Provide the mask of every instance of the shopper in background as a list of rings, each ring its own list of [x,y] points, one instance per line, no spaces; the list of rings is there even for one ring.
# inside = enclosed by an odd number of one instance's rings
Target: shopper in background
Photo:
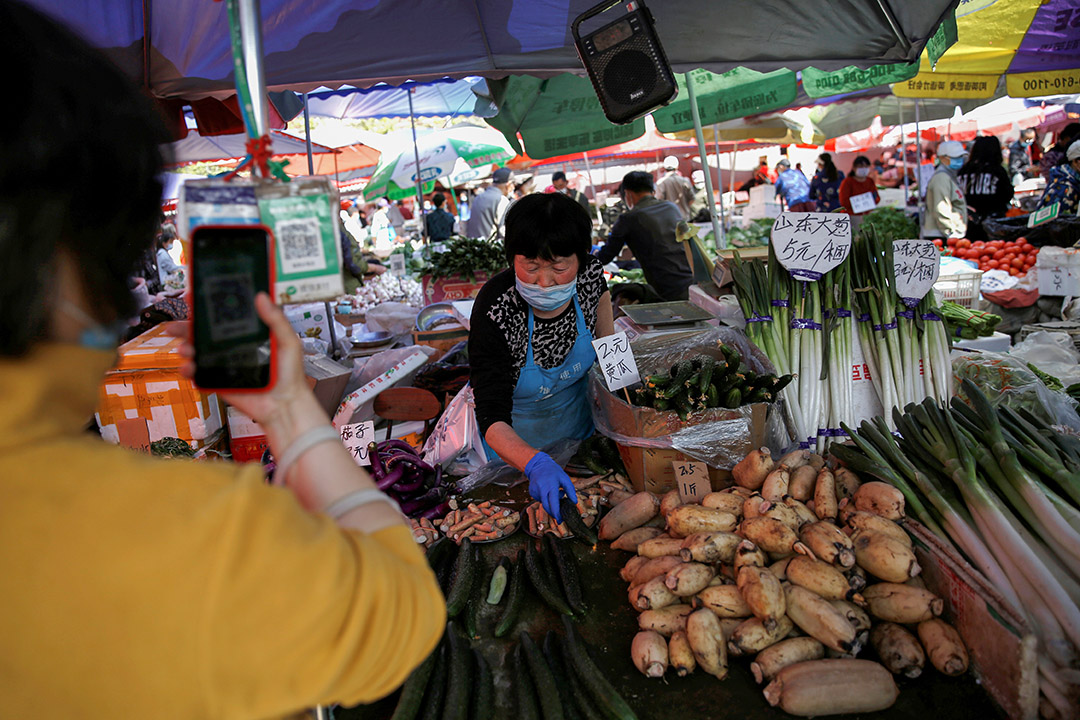
[[[1001,142],[994,136],[980,136],[974,140],[969,158],[957,173],[958,179],[968,206],[969,220],[966,237],[973,240],[983,240],[988,239],[981,223],[987,218],[1005,216],[1015,191],[1008,173],[1003,166]]]
[[[353,460],[305,381],[301,343],[282,312],[262,293],[255,304],[277,341],[277,383],[269,393],[221,393],[229,403],[261,424],[277,461],[282,487],[267,485],[259,465],[154,458],[86,434],[106,371],[116,362],[118,337],[134,307],[127,277],[152,241],[161,208],[162,146],[172,139],[142,90],[82,39],[21,2],[0,2],[1,65],[16,77],[34,77],[36,88],[7,110],[0,140],[0,432],[0,638],[0,718],[29,718],[45,715],[88,718],[290,718],[315,705],[367,703],[390,693],[431,652],[446,628],[442,593],[403,517]]]
[[[948,140],[939,144],[937,150],[937,167],[927,186],[925,216],[923,220],[923,238],[962,238],[966,236],[968,217],[967,205],[963,191],[957,179],[957,172],[963,167],[967,153],[960,142]]]
[[[853,216],[853,231],[857,229],[863,217],[880,203],[880,198],[875,181],[870,177],[871,163],[867,156],[859,155],[853,162],[851,174],[844,178],[841,183],[838,192],[840,206],[849,214]]]
[[[425,220],[428,239],[432,242],[440,242],[449,239],[453,233],[455,221],[454,216],[443,208],[447,197],[441,193],[435,193],[432,197],[434,209],[427,215]]]
[[[654,195],[655,189],[652,174],[635,170],[625,175],[621,184],[623,198],[629,209],[616,222],[607,241],[597,254],[602,264],[606,265],[620,255],[624,246],[628,246],[640,264],[649,285],[666,301],[687,300],[689,287],[693,282],[693,276],[683,245],[676,240],[676,227],[683,218],[680,209],[672,203],[660,200]]]
[[[683,219],[688,220],[691,216],[691,205],[694,199],[694,190],[690,181],[678,172],[679,162],[675,156],[668,156],[663,160],[664,176],[656,185],[656,198],[661,201],[671,202],[677,206],[683,215]]]
[[[1039,165],[1041,158],[1041,149],[1036,142],[1036,132],[1034,128],[1027,128],[1021,131],[1020,137],[1009,146],[1009,171],[1014,183],[1017,184],[1029,178],[1037,177],[1039,173]]]
[[[561,193],[566,195],[583,207],[587,211],[591,211],[589,200],[585,194],[569,186],[566,173],[560,170],[555,172],[552,176],[551,186],[549,191]]]
[[[165,286],[170,277],[176,273],[183,270],[183,267],[175,262],[170,254],[176,239],[176,227],[170,224],[164,224],[157,239],[156,261],[159,275],[158,279],[161,285]]]
[[[817,160],[817,169],[811,183],[810,198],[815,201],[817,212],[831,212],[838,209],[841,205],[839,194],[839,188],[845,176],[843,172],[838,170],[832,160],[831,154],[826,152],[820,154]]]
[[[1067,125],[1059,131],[1057,142],[1048,150],[1044,153],[1039,165],[1039,174],[1049,183],[1051,169],[1067,163],[1066,154],[1068,148],[1074,140],[1080,139],[1080,123],[1073,122]]]
[[[402,201],[392,202],[388,196],[383,199],[387,202],[387,217],[390,224],[394,229],[395,237],[402,237],[403,233],[403,227],[406,219],[401,209],[403,205]]]
[[[783,158],[776,164],[777,179],[774,185],[776,196],[783,198],[787,210],[793,212],[812,212],[816,210],[816,204],[810,198],[810,183],[800,170],[792,168],[790,162],[787,158]]]
[[[1037,210],[1055,203],[1060,203],[1059,215],[1076,215],[1080,204],[1080,139],[1073,142],[1066,151],[1066,163],[1052,169],[1050,175],[1051,179],[1040,199]]]
[[[707,191],[704,172],[701,170],[694,170],[691,177],[695,190],[695,194],[691,206],[691,217],[690,221],[696,223],[703,223],[710,222],[709,205],[709,197]]]
[[[496,170],[493,175],[491,184],[481,193],[474,197],[471,203],[469,219],[466,224],[466,237],[486,239],[493,236],[502,237],[506,211],[510,203],[509,196],[513,175],[510,169],[504,167]]]

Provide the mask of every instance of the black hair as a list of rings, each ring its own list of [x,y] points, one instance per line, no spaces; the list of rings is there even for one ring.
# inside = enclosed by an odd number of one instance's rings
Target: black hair
[[[824,166],[823,169],[825,177],[828,182],[835,182],[838,178],[838,172],[836,167],[832,160],[831,153],[825,152],[820,154],[818,159],[821,160]]]
[[[853,161],[852,168],[863,165],[870,167],[872,164],[868,157],[864,155],[858,155]]]
[[[1073,122],[1068,124],[1058,132],[1059,142],[1063,142],[1066,147],[1073,141],[1080,139],[1080,123]],[[1067,138],[1069,142],[1064,142]]]
[[[552,183],[560,180],[565,181],[567,180],[566,172],[562,171],[556,171],[552,176]]]
[[[526,196],[514,202],[507,211],[505,225],[505,251],[508,264],[513,267],[515,256],[520,255],[528,259],[538,258],[551,261],[558,257],[576,255],[579,261],[579,273],[584,271],[590,254],[592,242],[592,222],[587,211],[574,200],[560,193],[538,193]]]
[[[446,199],[445,195],[441,193],[435,193],[432,197],[432,202],[435,207],[439,208],[445,203]]]
[[[106,323],[138,312],[127,282],[153,241],[160,217],[162,156],[158,145],[171,140],[156,109],[133,82],[99,51],[43,14],[19,2],[0,2],[0,24],[7,38],[0,48],[0,64],[11,77],[33,78],[0,120],[0,356],[21,356],[47,336],[55,288],[57,259],[66,254],[80,275],[81,289],[95,318]]]
[[[651,193],[655,192],[655,182],[651,173],[640,171],[633,171],[624,176],[622,182],[622,187],[624,191],[640,193]]]
[[[970,153],[961,171],[971,168],[977,168],[999,166],[1003,164],[1002,150],[1000,141],[995,135],[976,137],[972,145]]]

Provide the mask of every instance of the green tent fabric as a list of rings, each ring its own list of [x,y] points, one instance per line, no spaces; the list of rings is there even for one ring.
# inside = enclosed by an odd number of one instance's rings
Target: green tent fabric
[[[797,76],[793,71],[784,70],[762,73],[744,68],[738,68],[719,75],[700,68],[689,73],[695,85],[695,91],[702,125],[709,125],[765,112],[789,105],[797,97]],[[677,79],[680,91],[672,103],[653,112],[657,127],[662,132],[676,132],[694,127],[686,85],[686,75],[679,75]]]
[[[838,71],[828,72],[809,67],[802,71],[803,88],[807,95],[813,98],[819,98],[855,92],[909,79],[919,73],[919,63],[903,64],[879,65],[864,69],[851,66]]]

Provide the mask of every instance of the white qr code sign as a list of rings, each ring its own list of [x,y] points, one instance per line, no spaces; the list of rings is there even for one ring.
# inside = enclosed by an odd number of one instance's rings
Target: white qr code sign
[[[327,267],[320,231],[319,219],[312,217],[278,221],[276,228],[276,234],[281,264],[281,271],[288,274],[322,270]]]
[[[374,426],[372,421],[342,425],[339,430],[340,436],[344,445],[357,464],[363,466],[371,466],[371,461],[369,457],[368,446],[374,439]]]

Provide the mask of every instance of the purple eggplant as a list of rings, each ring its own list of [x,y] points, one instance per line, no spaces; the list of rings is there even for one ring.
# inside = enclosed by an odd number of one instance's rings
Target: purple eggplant
[[[372,474],[376,481],[381,480],[386,473],[386,470],[379,455],[377,444],[374,441],[368,444],[368,456],[371,463]]]
[[[416,456],[409,456],[403,453],[392,456],[386,461],[387,469],[393,465],[407,464],[425,472],[433,472],[434,469],[428,464]]]
[[[391,449],[396,449],[405,451],[414,456],[418,457],[419,455],[417,451],[410,445],[404,441],[397,439],[389,439],[379,443],[379,450],[385,453]]]
[[[446,501],[446,496],[444,493],[442,496],[434,497],[423,496],[419,498],[404,501],[400,503],[403,513],[409,516],[415,516],[433,507],[442,505]],[[449,510],[441,512],[440,516],[446,514]]]
[[[436,518],[443,517],[453,509],[448,501],[446,501],[421,513],[422,517],[430,520]]]
[[[442,487],[443,477],[443,470],[441,464],[436,464],[434,468],[434,477],[432,487],[437,488]]]
[[[376,484],[379,489],[384,491],[390,488],[398,482],[401,481],[404,475],[404,467],[399,466],[387,472],[380,478],[376,479]]]
[[[423,473],[416,473],[411,476],[407,474],[394,486],[394,489],[401,493],[410,494],[422,489],[424,486],[425,478]],[[395,472],[403,466],[400,466],[391,472]]]

